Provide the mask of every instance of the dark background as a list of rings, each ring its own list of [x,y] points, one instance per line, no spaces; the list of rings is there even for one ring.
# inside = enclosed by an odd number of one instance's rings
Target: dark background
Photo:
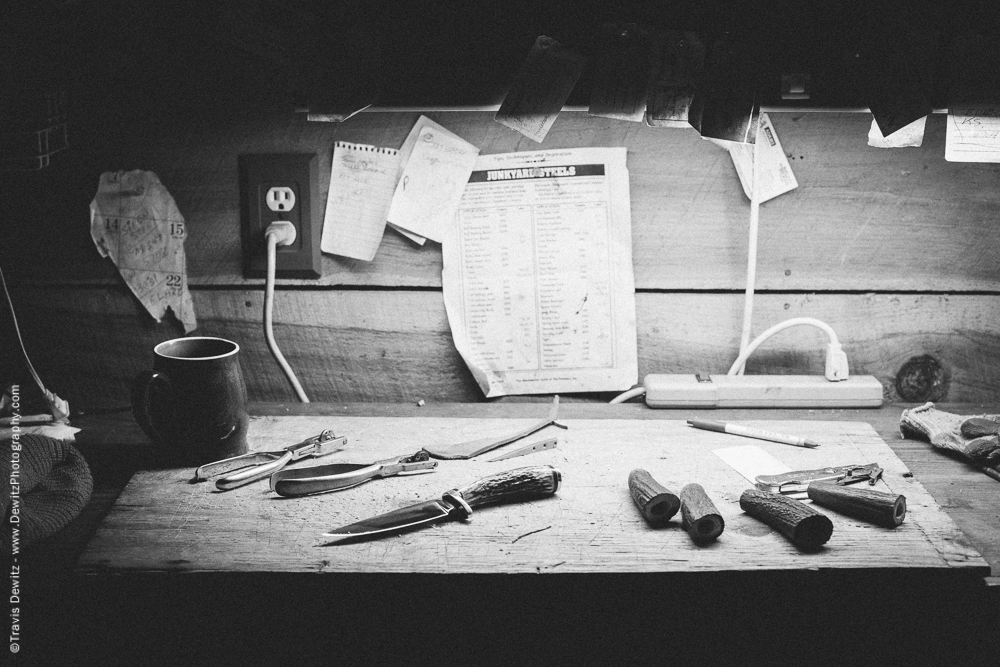
[[[72,154],[54,156],[53,168],[36,174],[0,174],[0,231],[30,235],[34,221],[90,200],[100,172],[141,166],[141,141],[150,124],[305,105],[316,112],[365,104],[408,106],[497,104],[536,36],[544,33],[587,54],[605,21],[630,21],[756,44],[764,56],[766,102],[776,104],[780,73],[810,71],[815,92],[808,106],[866,106],[850,58],[874,46],[904,50],[932,106],[946,107],[954,70],[967,64],[954,58],[954,39],[964,33],[997,34],[995,1],[894,2],[495,0],[169,2],[100,0],[5,2],[0,4],[0,85],[4,124],[19,122],[31,95],[58,87],[69,92]],[[978,587],[956,591],[926,578],[858,578],[849,583],[821,572],[792,576],[668,578],[659,576],[357,577],[336,578],[156,577],[78,578],[38,555],[26,584],[25,645],[47,664],[339,664],[523,663],[606,664],[615,662],[785,664],[992,664],[998,627],[995,598]],[[134,165],[120,164],[103,149],[109,132],[137,144]],[[22,263],[44,261],[42,256],[5,254],[13,245],[0,241],[0,262],[15,283]],[[568,101],[575,106],[589,103],[589,68]],[[0,351],[5,366],[20,364],[18,351],[7,345]],[[87,246],[86,230],[73,230]]]

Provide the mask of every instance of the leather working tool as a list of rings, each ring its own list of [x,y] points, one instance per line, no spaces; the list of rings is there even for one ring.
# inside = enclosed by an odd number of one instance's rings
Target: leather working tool
[[[544,419],[520,431],[502,436],[491,436],[471,441],[443,446],[431,446],[423,448],[434,458],[451,460],[456,459],[469,459],[530,435],[550,425],[567,430],[567,426],[556,421],[559,404],[559,396],[555,395],[548,416]]]
[[[514,469],[483,478],[459,488],[445,492],[440,498],[419,503],[341,527],[323,534],[327,537],[356,539],[362,537],[394,532],[435,522],[467,519],[471,516],[473,508],[495,503],[525,501],[553,496],[560,487],[562,476],[559,470],[551,466],[533,466]]]
[[[557,448],[558,442],[558,437],[551,437],[530,443],[524,446],[508,452],[490,460],[490,462],[496,462],[530,454],[540,451]]]
[[[341,450],[347,443],[346,437],[336,437],[332,430],[328,429],[299,443],[274,451],[253,452],[202,465],[195,471],[195,481],[201,481],[235,470],[239,471],[216,480],[216,487],[221,490],[229,490],[269,476],[285,467],[288,463],[307,457],[323,456]]]
[[[416,454],[392,458],[372,463],[339,463],[315,466],[275,472],[271,478],[271,489],[282,496],[292,497],[345,489],[353,487],[374,479],[398,475],[406,475],[433,472],[439,463],[431,461],[427,452],[420,449]]]

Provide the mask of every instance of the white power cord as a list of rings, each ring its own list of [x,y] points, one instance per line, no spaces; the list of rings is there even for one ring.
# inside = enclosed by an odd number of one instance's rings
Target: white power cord
[[[643,395],[646,392],[645,387],[641,385],[628,390],[612,399],[609,403],[614,404],[622,403],[635,397]]]
[[[825,367],[825,377],[831,381],[839,381],[848,379],[849,373],[847,358],[833,329],[825,323],[815,318],[801,317],[803,318],[793,318],[773,326],[754,339],[733,363],[727,375],[740,375],[747,359],[757,348],[773,335],[783,330],[794,326],[809,325],[822,329],[829,337],[830,341],[827,347],[827,353]]]
[[[830,339],[827,351],[825,370],[825,377],[831,381],[847,380],[849,376],[847,359],[833,329],[825,323],[815,318],[793,318],[772,327],[760,335],[751,343],[749,339],[752,327],[753,301],[756,273],[760,202],[756,176],[758,152],[758,142],[754,143],[751,173],[750,221],[749,226],[747,274],[742,331],[739,356],[729,370],[728,375],[743,375],[746,361],[753,351],[771,336],[780,331],[793,326],[804,325],[816,326],[826,332]]]
[[[744,304],[743,324],[740,342],[740,354],[742,355],[746,350],[750,340],[753,306],[753,299],[755,287],[760,204],[756,178],[758,146],[757,141],[754,144],[751,168],[750,207],[750,217],[748,239],[747,273]],[[744,373],[742,364],[739,369],[739,374]]]
[[[68,422],[70,411],[68,402],[46,388],[28,356],[18,323],[12,299],[8,290],[2,268],[0,268],[0,281],[10,309],[14,329],[30,374],[43,394],[45,400],[49,407],[54,422]]]
[[[729,370],[728,375],[743,375],[746,361],[759,346],[774,334],[791,326],[806,325],[816,326],[826,332],[830,339],[827,349],[825,368],[825,378],[830,381],[840,381],[849,379],[848,360],[833,329],[825,323],[815,318],[793,318],[771,327],[751,342],[750,337],[752,326],[753,300],[755,287],[760,204],[756,178],[758,149],[755,141],[754,146],[751,171],[749,236],[748,243],[747,275],[744,304],[743,320],[740,344],[740,353]],[[621,403],[645,393],[645,388],[641,385],[625,391],[611,400],[611,404]]]
[[[273,333],[272,320],[275,279],[276,247],[280,245],[290,245],[295,241],[296,233],[294,225],[286,221],[277,221],[270,224],[265,231],[265,237],[267,245],[267,266],[264,311],[264,322],[265,338],[270,351],[294,389],[300,401],[304,403],[310,402],[296,376],[277,345]]]

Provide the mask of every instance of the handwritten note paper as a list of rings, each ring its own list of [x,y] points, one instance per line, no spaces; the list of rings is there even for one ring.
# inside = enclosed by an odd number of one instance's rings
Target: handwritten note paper
[[[945,159],[952,162],[971,162],[1000,163],[1000,103],[992,105],[951,106],[947,120]]]
[[[495,117],[496,121],[538,142],[543,140],[583,71],[586,59],[575,52],[563,46],[557,41],[545,36],[539,36],[506,95]]]
[[[447,129],[425,116],[421,115],[410,131],[399,151],[399,173],[396,182],[400,179],[405,168],[422,129],[429,127],[434,129],[443,133],[448,133]],[[423,245],[427,239],[389,221],[388,226],[415,243],[419,245]]]
[[[884,137],[874,117],[868,136],[868,145],[877,148],[918,147],[922,145],[926,122],[925,116]]]
[[[946,123],[946,139],[945,160],[953,162],[971,162],[1000,163],[1000,36],[988,31],[971,31],[960,35],[955,38],[951,87],[949,91],[949,111]]]
[[[422,128],[394,192],[388,216],[390,222],[401,228],[438,242],[442,241],[447,230],[452,224],[466,184],[475,165],[479,149],[448,131],[427,126]]]
[[[398,172],[398,152],[393,149],[337,141],[334,151],[321,246],[323,252],[366,261],[373,261],[382,238]]]
[[[197,328],[192,298],[188,290],[184,244],[187,234],[186,224],[171,195],[154,172],[135,170],[126,172],[107,172],[101,175],[98,190],[90,205],[92,238],[101,256],[111,258],[128,286],[150,314],[159,322],[169,308],[183,325],[186,334]]]
[[[775,129],[766,113],[761,113],[757,136],[755,144],[749,144],[734,142],[725,142],[746,195],[751,198],[751,182],[758,193],[759,202],[764,202],[796,188],[798,185],[779,140]],[[754,157],[755,145],[757,153],[756,162],[756,172],[754,172]]]

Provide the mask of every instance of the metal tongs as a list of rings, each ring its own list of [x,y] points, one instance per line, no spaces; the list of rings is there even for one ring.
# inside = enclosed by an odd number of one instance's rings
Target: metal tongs
[[[761,475],[756,477],[755,485],[759,490],[786,495],[802,494],[807,490],[809,483],[819,481],[834,481],[839,485],[846,485],[866,481],[873,486],[885,471],[876,463],[861,465],[851,465],[823,468],[814,470],[796,471],[773,475]]]
[[[438,466],[438,461],[431,461],[427,452],[422,449],[411,455],[396,457],[372,463],[342,463],[314,466],[276,472],[271,476],[271,489],[282,496],[291,497],[341,490],[353,487],[374,479],[398,475],[406,475],[432,472]]]
[[[229,490],[269,476],[285,467],[288,463],[307,457],[323,456],[340,450],[346,445],[346,437],[338,437],[328,429],[299,443],[275,451],[253,452],[202,465],[195,472],[195,480],[200,482],[235,469],[240,471],[217,480],[216,487],[221,490]]]

